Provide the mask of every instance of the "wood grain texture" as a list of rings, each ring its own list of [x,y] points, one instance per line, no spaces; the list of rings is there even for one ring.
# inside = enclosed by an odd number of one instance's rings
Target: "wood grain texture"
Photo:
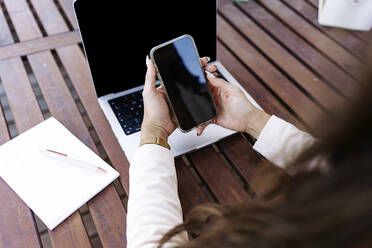
[[[50,90],[58,98],[58,87],[62,87],[65,83],[53,58],[51,53],[49,51],[31,55],[28,58],[31,66],[39,83],[45,94],[45,90]],[[49,232],[51,240],[55,247],[90,247],[90,243],[81,218],[79,213],[77,211],[65,221],[64,223],[54,230]],[[43,37],[31,13],[25,0],[8,0],[4,1],[11,19],[15,27],[17,34],[21,41],[22,41]],[[59,105],[64,108],[64,99],[57,104],[50,101],[50,99],[54,95],[46,95],[47,99],[48,107],[52,109],[58,108]],[[33,116],[24,115],[24,118],[33,118]],[[54,114],[55,110],[50,113]]]
[[[16,126],[20,134],[43,121],[43,116],[40,109],[32,88],[26,71],[24,67],[23,63],[20,58],[11,58],[13,59],[4,60],[0,61],[0,76],[3,82],[3,85],[9,102],[10,108],[14,117]],[[32,116],[32,118],[25,118],[25,113]]]
[[[251,145],[246,140],[241,137],[236,135],[228,139],[218,142],[218,146],[239,172],[248,184],[251,192],[260,197],[264,197],[274,190],[279,184],[289,182],[287,175],[273,165],[264,164],[261,157],[253,150]],[[233,75],[262,107],[267,112],[290,122],[299,128],[305,130],[305,129],[298,120],[281,105],[276,98],[272,97],[270,93],[258,82],[257,82],[241,64],[220,43],[217,44],[219,59]],[[259,184],[257,183],[256,178],[261,178],[264,176],[269,176],[269,174],[274,176],[275,180],[269,180]],[[266,168],[266,170],[261,170],[262,166]]]
[[[210,146],[209,146],[191,154],[187,156],[213,193],[217,199],[221,204],[230,204],[242,202],[250,200],[250,198],[248,194],[245,190],[243,186],[239,181],[239,179],[232,174],[230,170],[227,166],[224,161],[216,151]]]
[[[28,207],[6,183],[1,177],[0,180],[0,199],[1,203],[0,220],[0,247],[18,247],[22,248],[31,247],[41,247],[41,243],[38,234],[32,211]],[[20,116],[25,116],[23,111],[29,111],[32,113],[37,113],[34,104],[37,103],[31,88],[25,71],[21,59],[18,58],[14,59],[0,61],[0,78],[6,93],[9,105],[13,113],[18,131],[20,133],[28,129],[28,125],[40,122],[40,116],[36,114],[34,120],[27,120],[27,124],[19,120]],[[11,44],[13,40],[4,16],[0,10],[0,45]],[[9,141],[10,137],[2,109],[0,107],[0,146],[6,142]]]
[[[204,203],[213,202],[202,189],[196,179],[192,174],[182,158],[179,158],[175,160],[177,176],[178,184],[178,193],[182,207],[183,213],[185,216],[193,208],[199,205]]]
[[[365,62],[366,58],[366,54],[367,46],[365,42],[356,37],[353,33],[346,29],[336,28],[323,26],[318,23],[318,11],[305,0],[282,0],[287,4],[303,16],[304,18],[337,42],[338,43],[348,50],[354,55]]]
[[[77,23],[75,15],[73,8],[73,0],[59,0],[59,2],[67,16],[69,21],[75,30],[76,28],[77,30]]]
[[[307,0],[308,2],[316,8],[318,8],[318,0]]]
[[[4,115],[3,109],[1,105],[0,106],[0,145],[2,145],[8,141],[9,141],[10,137],[6,121]]]
[[[97,98],[87,62],[83,54],[77,45],[73,45],[57,48],[56,50],[71,80],[88,115],[107,154],[115,169],[119,170],[120,176],[120,180],[127,194],[129,193],[129,181],[128,177],[129,163],[124,154],[116,138],[113,133],[109,124],[105,116],[98,103]],[[60,32],[66,32],[68,28],[62,17],[59,14],[56,7],[52,2],[46,1],[33,1],[35,9],[43,23],[45,23],[44,27],[48,35],[58,34]]]
[[[366,65],[356,58],[337,43],[333,40],[328,37],[313,26],[307,22],[299,16],[292,10],[285,5],[281,1],[263,0],[259,0],[260,3],[275,14],[277,16],[285,23],[301,35],[305,39],[340,66],[345,70],[349,72],[353,77],[360,81],[364,80],[363,79],[363,74],[366,69]]]
[[[85,247],[89,248],[91,245],[87,234],[84,228],[82,220],[80,215],[78,211],[77,211],[59,225],[52,231],[49,231],[49,233],[53,247]]]
[[[37,248],[41,247],[41,243],[38,234],[32,211],[28,207],[8,185],[1,177],[0,179],[0,198],[1,202],[0,221],[0,247],[3,248],[11,247],[28,248]],[[0,146],[10,139],[5,120],[1,108],[0,109]]]
[[[360,84],[357,82],[348,74],[334,63],[327,57],[297,34],[290,29],[277,18],[271,14],[254,1],[252,1],[247,4],[239,4],[239,7],[243,9],[252,19],[264,28],[276,39],[280,41],[283,46],[284,46],[294,54],[308,67],[315,71],[319,77],[325,81],[340,94],[348,98],[348,100],[353,100],[356,95],[360,92],[361,88]]]
[[[219,38],[223,42],[237,55],[242,62],[259,76],[265,83],[268,86],[304,121],[311,127],[314,128],[318,124],[318,119],[322,119],[326,120],[328,118],[323,110],[322,110],[303,93],[298,88],[294,86],[290,80],[286,77],[274,66],[242,36],[220,16],[218,16],[218,24],[217,34]]]
[[[98,136],[113,166],[120,174],[120,180],[127,195],[129,192],[129,163],[124,153],[119,144],[117,139],[112,130],[110,125],[97,101],[97,97],[86,60],[80,49],[76,46],[71,46],[67,47],[63,47],[56,50],[61,60],[63,65],[66,70],[77,93]]]
[[[218,17],[218,59],[266,111],[290,122],[303,130],[316,130],[318,117],[326,119],[335,107],[351,100],[361,88],[359,76],[363,45],[367,43],[366,33],[330,29],[317,25],[315,17],[317,0],[264,0],[238,4],[230,0],[219,0],[218,5],[220,13]],[[98,103],[85,57],[78,45],[80,39],[72,7],[72,0],[29,0],[45,31],[44,37],[29,8],[27,0],[3,0],[21,42],[15,45],[5,19],[0,10],[0,75],[17,128],[22,132],[42,121],[43,117],[36,100],[20,56],[26,56],[51,113],[94,151],[98,151],[66,85],[65,76],[70,80],[114,168],[119,171],[121,183],[127,195],[129,191],[128,174],[129,164]],[[186,156],[198,175],[194,175],[182,159],[176,159],[176,167],[180,200],[185,214],[195,206],[216,200],[223,204],[233,204],[251,200],[243,183],[248,183],[249,191],[261,198],[265,198],[277,190],[277,186],[291,181],[285,173],[279,168],[262,160],[245,138],[238,134],[216,143],[220,153],[210,146]],[[78,211],[50,233],[53,247],[86,247],[102,243],[103,247],[125,247],[125,210],[113,185],[112,184],[87,203],[99,236],[90,241]],[[0,247],[41,247],[31,212],[0,178],[0,199],[11,199],[1,204],[0,219]],[[0,107],[0,145],[10,139],[3,114]],[[62,9],[75,31],[71,31],[60,13]],[[67,76],[62,74],[54,56],[58,57]],[[56,53],[51,54],[50,49],[55,49]],[[60,5],[61,9],[57,9],[56,2]],[[205,189],[211,191],[210,196]]]
[[[8,45],[13,43],[14,42],[10,29],[9,29],[7,21],[3,12],[1,10],[0,13],[0,31],[1,29],[0,36],[0,47]]]
[[[229,139],[219,142],[219,146],[226,156],[233,164],[248,183],[251,191],[259,198],[273,198],[273,192],[279,193],[278,189],[289,185],[292,181],[290,177],[280,168],[263,160],[261,156],[257,153],[247,141],[241,137],[237,136],[234,136]]]
[[[31,211],[28,207],[18,196],[6,183],[1,177],[0,179],[0,196],[1,202],[0,225],[0,248],[16,247],[23,248],[37,248],[42,247],[37,231],[33,215]]]
[[[42,58],[38,53],[35,59],[33,54],[28,56],[30,61],[35,60],[33,68],[37,79],[44,94],[45,99],[53,116],[60,120],[63,124],[92,150],[97,153],[97,149],[67,87],[63,79],[59,78],[59,71],[55,71],[58,65],[52,66],[48,69],[56,80],[54,83],[48,75],[49,80],[46,80],[45,71],[43,74],[41,68],[34,68],[43,64],[43,59],[51,59],[51,56]],[[111,185],[89,202],[88,206],[103,245],[106,247],[111,247],[126,246],[126,241],[125,235],[126,231],[126,212],[116,191],[113,185]],[[46,32],[50,35],[68,31],[68,28],[53,1],[32,1],[34,8],[40,19]],[[75,45],[72,51],[81,55],[80,49]],[[64,47],[61,53],[71,47]],[[54,63],[51,61],[46,63],[52,65]],[[77,67],[81,70],[87,67]],[[58,54],[61,50],[57,49]],[[94,96],[93,100],[97,100]]]
[[[217,8],[224,6],[222,5],[230,4],[234,1],[232,0],[217,0]]]
[[[44,51],[51,50],[57,48],[74,44],[81,42],[80,35],[78,31],[74,31],[70,32],[67,32],[45,37],[41,38],[13,44],[6,45],[0,47],[0,60],[8,59],[15,57],[19,57]]]
[[[282,47],[273,39],[261,29],[246,15],[233,5],[226,5],[220,9],[220,12],[238,29],[265,54],[272,59],[274,63],[284,71],[299,84],[302,88],[331,113],[338,111],[341,106],[346,106],[346,100],[339,95],[337,93],[321,80],[311,71],[295,58],[295,57]]]
[[[88,203],[89,209],[96,227],[103,246],[106,247],[126,247],[127,240],[126,237],[126,213],[122,205],[120,203],[120,199],[115,189],[113,184],[112,184],[102,191],[89,202]]]

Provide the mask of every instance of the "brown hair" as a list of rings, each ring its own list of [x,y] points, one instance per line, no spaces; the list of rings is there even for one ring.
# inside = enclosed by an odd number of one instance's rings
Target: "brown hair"
[[[322,143],[305,152],[291,168],[295,169],[297,165],[311,160],[316,156],[323,155],[329,159],[328,163],[331,168],[327,173],[310,172],[296,175],[292,186],[285,194],[285,200],[269,204],[259,200],[234,206],[206,205],[197,207],[191,211],[186,218],[185,222],[171,230],[160,241],[159,247],[161,247],[174,236],[183,231],[188,231],[194,238],[189,242],[176,247],[183,248],[192,248],[196,247],[211,248],[238,248],[249,247],[260,248],[277,247],[372,247],[372,241],[372,184],[372,76],[367,81],[362,83],[365,90],[358,103],[343,120],[338,120],[337,127],[332,130]]]

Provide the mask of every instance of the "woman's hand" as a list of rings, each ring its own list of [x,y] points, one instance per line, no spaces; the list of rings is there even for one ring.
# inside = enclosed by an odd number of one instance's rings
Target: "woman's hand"
[[[246,132],[257,139],[261,131],[270,117],[268,114],[252,105],[240,88],[227,82],[220,78],[212,77],[208,75],[209,85],[211,89],[214,100],[215,101],[218,113],[217,117],[212,121],[202,126],[197,129],[197,135],[201,135],[205,128],[211,123],[213,123],[232,130],[240,132]]]
[[[155,68],[152,61],[146,56],[147,73],[146,74],[145,83],[142,95],[143,95],[144,109],[144,117],[141,128],[141,139],[152,138],[159,137],[167,141],[169,135],[175,130],[176,126],[172,119],[172,115],[167,103],[166,98],[166,94],[163,88],[161,87],[156,88],[156,73]],[[209,61],[209,58],[205,57],[200,60],[204,68],[204,69],[212,73],[216,72],[216,66],[206,65]]]
[[[167,103],[165,94],[164,90],[160,87],[156,89],[156,73],[155,68],[151,60],[146,56],[147,74],[146,72],[145,83],[144,88],[142,93],[143,97],[144,107],[144,116],[141,128],[141,139],[159,137],[167,141],[168,136],[175,130],[176,126],[172,120],[169,108]]]

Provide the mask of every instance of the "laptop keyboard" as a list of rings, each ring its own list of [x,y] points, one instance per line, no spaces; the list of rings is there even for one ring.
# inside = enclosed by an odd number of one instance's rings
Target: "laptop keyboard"
[[[140,131],[143,118],[143,105],[142,90],[136,92],[113,99],[108,101],[110,105],[126,135],[128,135]]]
[[[140,131],[143,118],[143,105],[142,90],[136,92],[116,98],[108,101],[110,105],[126,135],[129,135]],[[217,70],[218,77],[222,78],[226,80],[221,73]]]

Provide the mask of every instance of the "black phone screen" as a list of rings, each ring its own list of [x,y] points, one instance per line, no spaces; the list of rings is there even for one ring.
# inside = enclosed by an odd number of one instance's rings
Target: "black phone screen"
[[[216,115],[216,110],[203,68],[201,66],[195,45],[192,38],[187,35],[167,45],[156,49],[153,53],[153,58],[156,64],[162,81],[165,87],[167,94],[176,116],[180,127],[183,131],[187,131],[209,120],[213,119]]]

